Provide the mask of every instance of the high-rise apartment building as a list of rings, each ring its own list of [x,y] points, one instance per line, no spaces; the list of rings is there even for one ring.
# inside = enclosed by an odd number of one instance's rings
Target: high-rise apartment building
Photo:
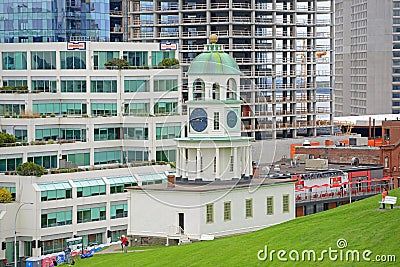
[[[395,59],[400,57],[400,1],[382,0],[336,0],[335,5],[335,115],[340,116],[373,114],[392,113],[400,113],[400,59]]]
[[[184,98],[187,99],[187,79],[185,74],[192,59],[202,51],[210,35],[217,34],[219,38],[218,43],[224,45],[224,50],[235,58],[243,74],[241,81],[241,97],[244,102],[242,106],[242,134],[261,139],[317,135],[321,125],[325,125],[330,133],[333,117],[332,61],[333,15],[333,0],[280,0],[262,1],[234,0],[230,1],[198,0],[191,1],[175,0],[170,1],[162,0],[151,1],[147,0],[130,0],[129,23],[129,41],[178,43],[180,52],[180,61],[184,74]]]

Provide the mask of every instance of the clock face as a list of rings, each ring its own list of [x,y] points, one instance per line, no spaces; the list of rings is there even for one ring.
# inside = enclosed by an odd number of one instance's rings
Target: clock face
[[[207,112],[202,108],[195,108],[191,113],[190,115],[189,122],[192,129],[198,132],[200,132],[204,131],[207,127]]]
[[[231,110],[227,114],[227,123],[228,127],[233,128],[236,126],[238,118],[237,119],[237,115],[236,112]]]

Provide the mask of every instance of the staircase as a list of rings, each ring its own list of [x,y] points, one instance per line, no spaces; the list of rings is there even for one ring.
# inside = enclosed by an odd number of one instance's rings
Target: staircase
[[[185,234],[183,229],[181,227],[177,226],[170,226],[166,237],[167,239],[166,247],[167,246],[169,246],[169,240],[173,239],[174,240],[178,240],[178,245],[183,245],[192,243],[192,242],[189,237]]]

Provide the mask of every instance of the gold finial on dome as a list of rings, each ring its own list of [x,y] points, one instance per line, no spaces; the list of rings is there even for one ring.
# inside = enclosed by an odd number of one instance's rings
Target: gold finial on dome
[[[215,34],[211,34],[209,38],[210,43],[213,44],[217,43],[218,39],[218,36]]]

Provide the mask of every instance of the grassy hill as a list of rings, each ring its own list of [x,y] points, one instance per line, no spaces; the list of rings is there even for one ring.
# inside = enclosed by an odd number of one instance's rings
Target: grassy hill
[[[164,247],[147,250],[143,252],[122,254],[123,253],[96,255],[90,259],[80,260],[77,264],[87,267],[96,266],[237,266],[369,266],[400,266],[400,228],[398,224],[400,216],[400,207],[392,210],[379,210],[380,194],[373,197],[327,211],[303,217],[262,230],[252,233],[217,239],[213,241],[199,242],[184,246]],[[343,259],[329,260],[329,254],[325,253],[322,261],[301,261],[303,250],[314,250],[318,258],[323,250],[330,249],[342,251]],[[275,252],[273,260],[260,261],[257,256],[258,250],[263,250],[267,244],[269,250],[286,250],[288,262],[279,261]],[[395,255],[397,262],[383,263],[374,261],[377,254],[384,255]],[[361,262],[346,261],[346,254],[350,250],[359,250]],[[300,261],[289,260],[288,253],[292,250],[298,250]],[[400,189],[389,191],[389,195],[398,197],[398,205],[400,205]],[[347,247],[342,249],[338,248],[337,243],[338,239],[346,239]],[[365,256],[370,258],[371,262],[362,261],[362,254],[365,250],[369,250],[373,253]],[[291,256],[295,257],[295,252],[291,252]],[[331,256],[339,255],[339,252]]]

